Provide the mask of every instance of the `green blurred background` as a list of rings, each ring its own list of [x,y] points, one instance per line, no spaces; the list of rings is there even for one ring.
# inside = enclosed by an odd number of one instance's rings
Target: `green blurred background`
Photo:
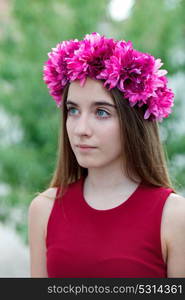
[[[27,242],[27,213],[28,205],[37,193],[46,189],[54,171],[57,152],[59,124],[59,111],[48,92],[47,88],[42,79],[42,73],[43,63],[48,59],[47,54],[59,42],[66,39],[82,38],[86,34],[96,31],[107,36],[132,41],[135,48],[161,58],[164,63],[164,68],[168,70],[169,86],[175,91],[175,103],[172,114],[160,124],[161,136],[168,159],[168,164],[172,180],[176,188],[181,194],[185,193],[185,120],[184,116],[185,106],[185,24],[184,20],[185,10],[185,0],[101,0],[34,0],[30,1],[24,0],[0,0],[0,135],[0,222],[14,226],[26,244]]]

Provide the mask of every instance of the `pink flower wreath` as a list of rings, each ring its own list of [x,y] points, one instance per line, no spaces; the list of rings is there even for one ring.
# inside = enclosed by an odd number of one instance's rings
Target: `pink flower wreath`
[[[171,113],[171,108],[173,104],[174,93],[167,86],[166,70],[160,68],[163,64],[160,59],[156,59],[150,54],[140,52],[134,49],[131,42],[121,41],[102,36],[98,33],[94,33],[85,35],[84,39],[80,41],[76,40],[78,39],[60,42],[48,55],[49,59],[45,62],[43,70],[43,79],[49,89],[50,94],[56,102],[57,106],[60,107],[62,103],[62,95],[65,85],[75,80],[79,80],[82,87],[88,75],[93,79],[99,79],[104,81],[104,86],[109,90],[116,87],[122,92],[124,101],[127,98],[131,107],[137,105],[140,107],[145,105],[144,119],[148,119],[152,120],[161,121]]]

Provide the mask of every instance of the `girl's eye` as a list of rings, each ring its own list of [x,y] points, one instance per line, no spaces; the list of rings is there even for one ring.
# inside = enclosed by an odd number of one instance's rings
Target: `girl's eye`
[[[97,109],[97,111],[98,117],[103,118],[108,118],[110,115],[111,114],[106,111],[102,109]]]
[[[77,113],[76,114],[77,109],[74,107],[69,107],[68,109],[67,107],[68,114],[71,115],[76,115]]]

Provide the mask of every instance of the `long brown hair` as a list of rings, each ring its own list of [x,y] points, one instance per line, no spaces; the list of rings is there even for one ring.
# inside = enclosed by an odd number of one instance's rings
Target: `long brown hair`
[[[136,183],[138,176],[141,181],[148,185],[160,187],[172,188],[175,193],[176,193],[169,176],[167,165],[167,153],[164,152],[164,147],[160,139],[159,132],[159,124],[155,121],[145,120],[143,116],[144,111],[144,107],[131,107],[126,99],[124,99],[118,88],[113,88],[110,92],[117,109],[121,132],[121,138],[123,153],[123,167],[128,177]],[[71,148],[67,133],[66,126],[67,114],[66,103],[69,86],[68,84],[64,90],[63,99],[63,104],[61,110],[61,122],[58,145],[58,156],[55,169],[49,187],[57,187],[61,186],[62,190],[59,196],[63,195],[68,185],[78,180],[82,176],[86,176],[88,172],[86,168],[81,167],[78,163],[74,154]]]

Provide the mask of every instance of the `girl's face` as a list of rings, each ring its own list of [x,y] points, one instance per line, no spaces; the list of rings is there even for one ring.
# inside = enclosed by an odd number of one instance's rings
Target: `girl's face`
[[[115,105],[109,92],[103,87],[103,82],[88,78],[87,79],[83,87],[80,86],[79,80],[72,82],[69,87],[66,104],[68,112],[66,126],[71,147],[75,155],[79,165],[82,167],[87,168],[101,167],[120,162],[122,153],[119,121]],[[86,146],[90,148],[84,148]]]

